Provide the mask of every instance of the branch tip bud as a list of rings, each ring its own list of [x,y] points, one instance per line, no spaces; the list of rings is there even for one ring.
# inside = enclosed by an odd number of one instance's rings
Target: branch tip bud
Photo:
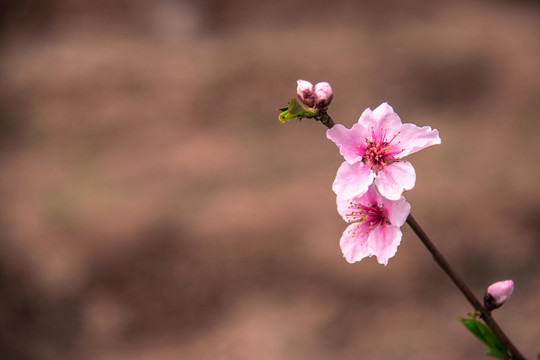
[[[484,298],[484,304],[487,310],[490,311],[499,307],[503,305],[511,296],[513,292],[514,288],[514,282],[511,280],[507,280],[494,283],[487,288]]]
[[[299,79],[298,81],[297,79],[297,94],[302,103],[310,107],[313,107],[315,102],[314,97],[314,88],[312,83],[308,81]]]
[[[315,107],[321,110],[327,109],[331,102],[333,98],[333,90],[328,82],[320,82],[315,85],[313,89],[314,93],[313,98],[314,96]]]

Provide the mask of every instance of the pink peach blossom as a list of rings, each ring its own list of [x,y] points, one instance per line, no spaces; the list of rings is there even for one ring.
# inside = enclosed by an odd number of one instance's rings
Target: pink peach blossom
[[[403,124],[400,118],[387,103],[383,103],[373,111],[369,108],[364,111],[356,124],[350,129],[338,124],[327,131],[327,137],[337,145],[345,161],[340,167],[333,185],[333,189],[338,196],[349,199],[363,195],[373,182],[381,194],[385,197],[392,200],[399,200],[404,190],[410,190],[415,186],[416,175],[413,166],[401,158],[427,147],[442,143],[437,129],[433,130],[429,126],[419,127],[410,123]]]
[[[394,256],[401,241],[402,235],[400,228],[405,222],[409,214],[411,206],[403,197],[396,201],[385,198],[377,191],[373,184],[366,191],[364,195],[351,201],[337,197],[338,212],[349,225],[340,239],[340,246],[346,260],[350,263],[359,261],[366,257],[376,256],[379,263],[386,265],[389,259]]]

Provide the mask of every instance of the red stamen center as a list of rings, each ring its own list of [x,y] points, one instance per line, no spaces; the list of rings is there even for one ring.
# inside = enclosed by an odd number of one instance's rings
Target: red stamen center
[[[375,173],[383,170],[388,165],[401,159],[395,156],[404,150],[397,148],[392,143],[400,132],[397,133],[390,138],[387,137],[387,129],[381,128],[379,134],[376,136],[373,126],[371,139],[366,138],[366,149],[364,154],[361,154],[363,158],[363,162],[367,165],[370,166]],[[399,140],[396,144],[400,144]]]
[[[374,204],[370,206],[351,202],[349,208],[352,211],[346,215],[348,223],[359,223],[359,226],[356,228],[360,228],[360,224],[364,224],[368,226],[367,232],[372,230],[376,227],[385,224],[389,224],[388,217],[386,211],[382,205]]]

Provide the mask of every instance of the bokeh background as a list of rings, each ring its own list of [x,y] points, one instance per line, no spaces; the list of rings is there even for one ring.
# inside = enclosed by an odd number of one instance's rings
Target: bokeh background
[[[540,171],[540,4],[536,1],[374,1],[110,0],[3,0],[0,9],[0,359],[17,360],[329,359],[484,359],[484,346],[463,329],[457,318],[472,310],[407,226],[397,255],[384,268],[372,258],[350,266],[343,258],[337,243],[346,225],[337,214],[331,184],[342,159],[321,124],[309,121],[279,124],[277,110],[295,96],[296,79],[331,82],[335,95],[330,112],[335,121],[351,127],[364,109],[388,101],[406,122],[432,126],[440,131],[443,144],[410,156],[417,170],[417,187],[407,194],[414,215],[479,297],[490,283],[511,278],[517,283],[513,298],[494,316],[528,359],[540,352]]]

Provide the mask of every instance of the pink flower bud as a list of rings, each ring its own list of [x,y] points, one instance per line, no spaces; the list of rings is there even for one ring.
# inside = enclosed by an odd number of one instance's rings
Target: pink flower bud
[[[322,110],[327,109],[332,100],[333,96],[333,92],[331,87],[328,82],[319,82],[314,87],[314,93],[315,107]]]
[[[494,283],[487,288],[486,293],[484,297],[484,304],[488,311],[498,308],[502,305],[509,299],[513,292],[514,288],[514,282],[511,280],[507,280]]]
[[[310,107],[313,107],[314,103],[314,92],[313,85],[311,82],[304,80],[297,80],[297,94],[300,100],[306,105]]]

